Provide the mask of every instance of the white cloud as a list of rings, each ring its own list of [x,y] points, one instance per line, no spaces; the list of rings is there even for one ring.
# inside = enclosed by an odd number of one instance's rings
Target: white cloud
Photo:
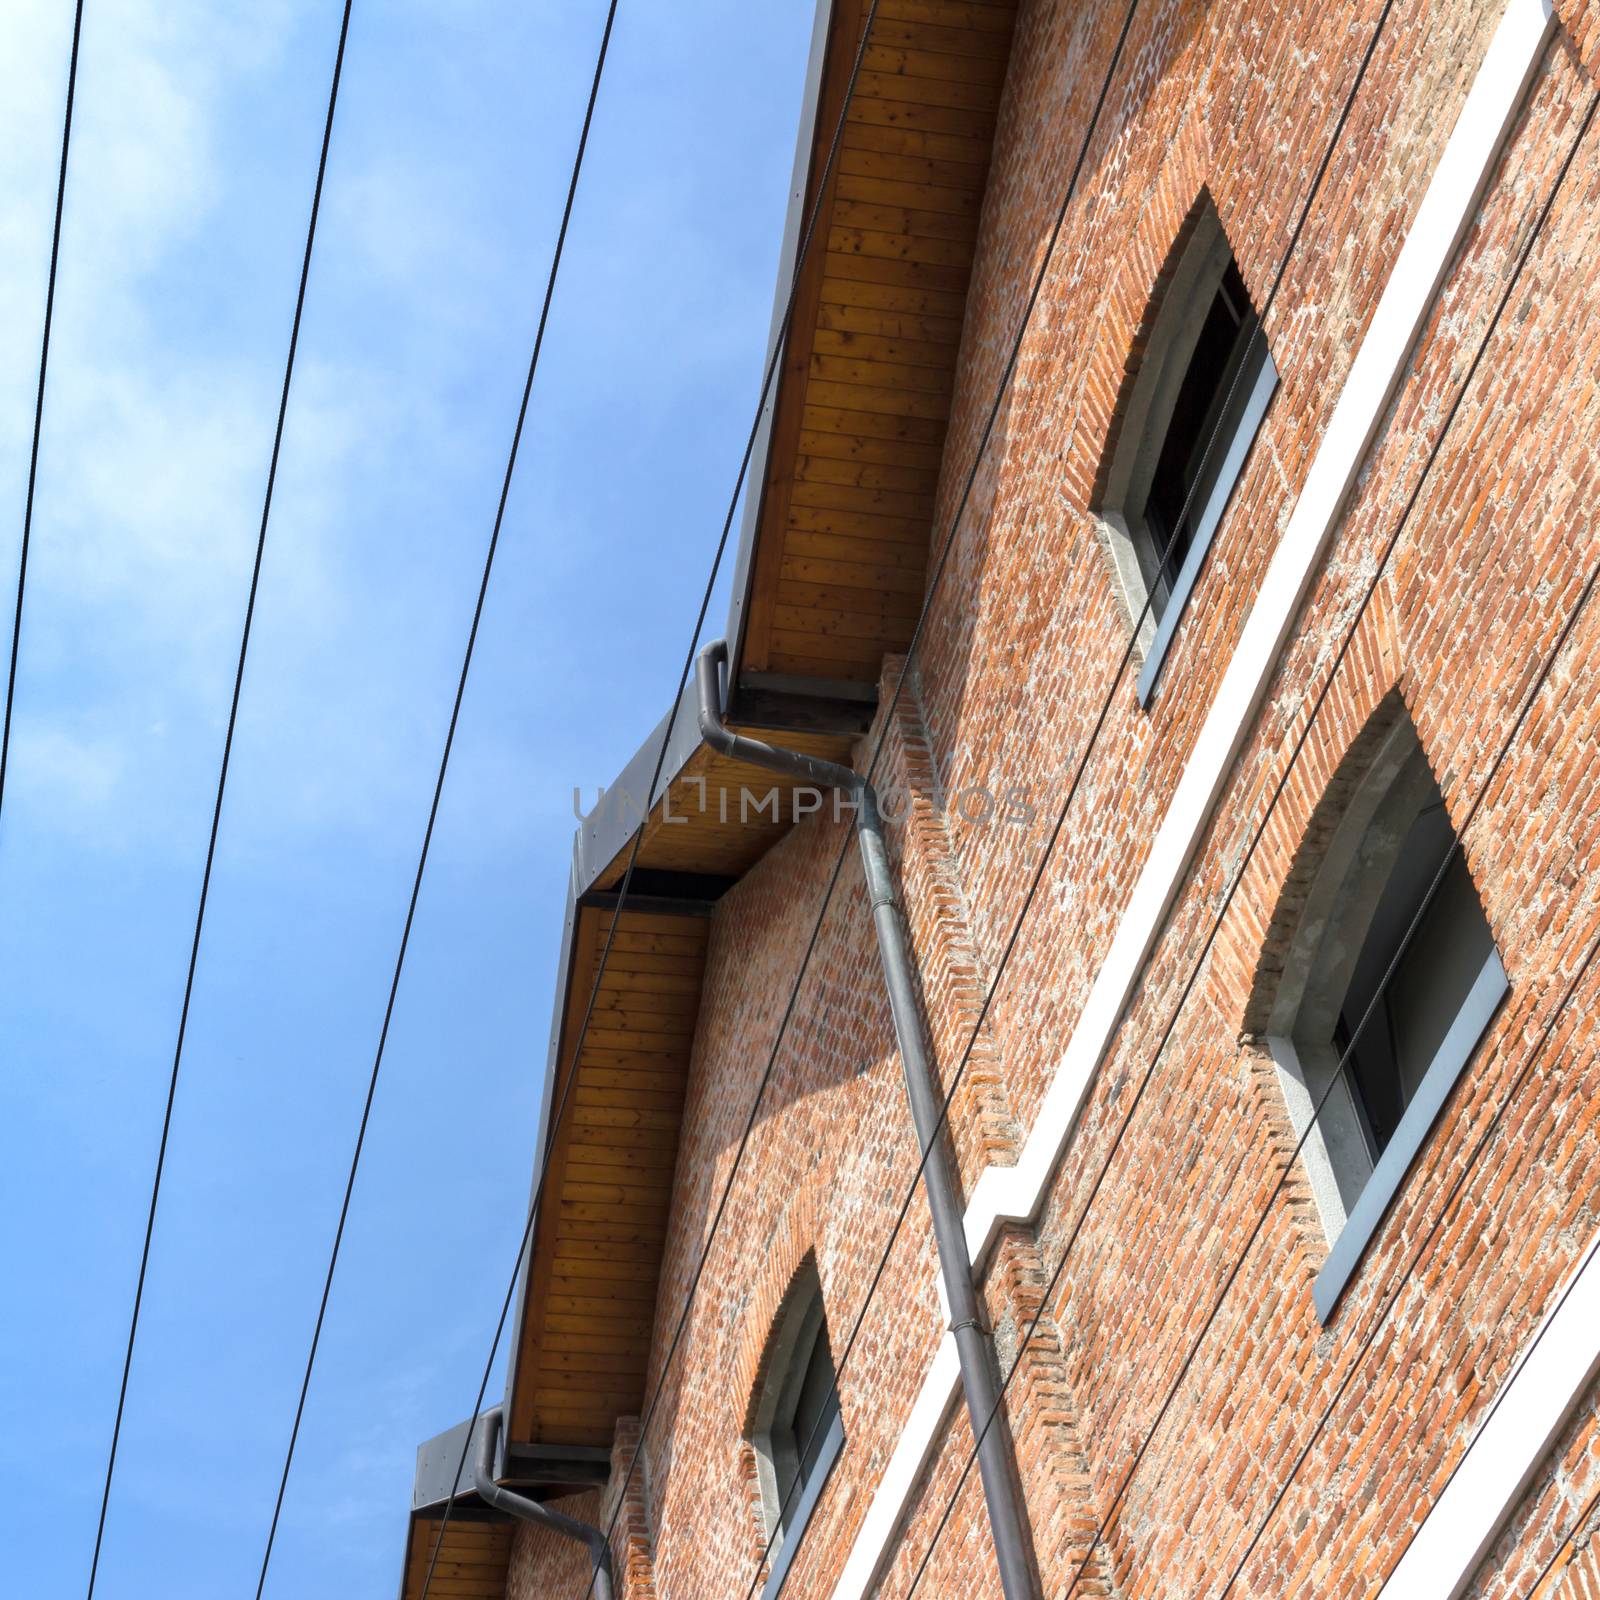
[[[111,740],[57,728],[46,730],[28,730],[19,735],[14,746],[14,758],[38,774],[40,783],[56,798],[64,813],[76,819],[108,817],[118,789],[123,767],[122,750]]]
[[[174,807],[172,787],[214,769],[266,478],[294,281],[229,285],[215,264],[246,247],[258,170],[224,170],[227,143],[255,139],[280,87],[271,81],[298,19],[286,3],[221,8],[194,0],[100,0],[86,15],[31,567],[12,800],[36,827],[119,849],[133,837],[190,850],[190,807]],[[378,824],[386,813],[369,793],[373,766],[392,785],[404,766],[395,739],[417,716],[400,685],[363,684],[368,714],[350,721],[316,713],[316,677],[329,675],[358,621],[367,586],[350,552],[351,494],[377,476],[403,484],[411,465],[405,449],[439,423],[432,399],[352,360],[318,354],[303,341],[275,501],[264,596],[293,619],[275,672],[253,671],[249,689],[260,735],[304,770],[257,819],[280,842],[284,828]],[[0,58],[0,218],[0,347],[8,356],[0,390],[0,486],[6,507],[22,504],[69,36],[70,10],[49,0],[5,0],[8,49]],[[404,252],[405,181],[375,168],[355,189],[376,258],[414,295],[441,265],[421,243]],[[303,227],[312,173],[280,161],[284,238]],[[0,536],[0,568],[15,570],[10,518]],[[220,304],[186,304],[195,284]],[[286,273],[298,266],[298,248],[282,254]],[[240,135],[241,106],[256,120]]]

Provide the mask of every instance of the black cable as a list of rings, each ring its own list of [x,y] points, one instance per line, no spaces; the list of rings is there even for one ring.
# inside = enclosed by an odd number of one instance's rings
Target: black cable
[[[1600,949],[1600,937],[1589,944],[1563,994],[1522,1067],[1518,1070],[1483,1134],[1477,1140],[1439,1208],[1434,1221],[1380,1309],[1371,1329],[1358,1346],[1354,1360],[1264,1519],[1262,1529],[1270,1521],[1300,1466],[1342,1397],[1377,1334],[1460,1195],[1471,1172],[1531,1073]],[[1501,1387],[1474,1434],[1480,1437],[1506,1397],[1506,1387]],[[1238,1577],[1263,1530],[1259,1530],[1221,1593],[1226,1594]],[[1468,1456],[1465,1451],[1448,1473],[1434,1501],[1443,1496]],[[1550,1329],[1548,1320],[1538,1330],[1519,1362],[1531,1356]],[[1575,1278],[1562,1293],[1551,1312],[1559,1311],[1575,1285]],[[1583,594],[1586,600],[1595,583],[1592,577]],[[1587,1257],[1592,1258],[1596,1251],[1592,1246]]]
[[[1224,1597],[1232,1588],[1309,1453],[1343,1395],[1392,1307],[1397,1301],[1423,1253],[1436,1235],[1445,1215],[1464,1184],[1467,1174],[1486,1144],[1487,1133],[1474,1149],[1443,1203],[1435,1220],[1413,1258],[1392,1289],[1389,1299],[1380,1311],[1370,1331],[1359,1346],[1347,1372],[1322,1415],[1257,1529],[1222,1593]],[[1429,901],[1444,871],[1461,847],[1460,841],[1486,795],[1499,767],[1573,630],[1600,578],[1600,567],[1596,567],[1591,573],[1568,619],[1559,633],[1546,664],[1537,678],[1517,719],[1473,806],[1464,820],[1454,845],[1429,892]],[[1600,106],[1600,92],[1591,99],[1572,146],[1564,160],[1551,191],[1496,312],[1495,323],[1508,300],[1517,278],[1543,228],[1579,148]],[[1427,905],[1425,901],[1383,980],[1380,991],[1387,985]],[[1526,1077],[1534,1057],[1530,1059],[1514,1080],[1512,1093],[1519,1087]],[[1447,430],[1465,394],[1465,384],[1440,434]],[[1333,1086],[1331,1082],[1314,1109],[1313,1117],[1319,1114]],[[1565,1006],[1566,1000],[1557,1008],[1546,1031],[1546,1039]],[[1342,1071],[1356,1041],[1352,1039],[1341,1059],[1339,1070]],[[1509,1095],[1491,1125],[1491,1132],[1509,1103]],[[1579,971],[1585,970],[1593,951],[1591,947],[1590,955],[1585,957]],[[1477,363],[1475,359],[1473,368],[1469,369],[1466,382],[1470,382]],[[1368,1006],[1369,1013],[1375,1008],[1378,996]],[[1487,334],[1484,346],[1480,347],[1479,357],[1487,344]],[[1491,322],[1490,334],[1495,330]]]
[[[1462,842],[1473,819],[1487,796],[1498,771],[1590,599],[1600,578],[1600,567],[1595,567],[1582,589],[1570,615],[1559,632],[1546,661],[1530,689],[1524,703],[1483,783],[1478,796],[1464,818],[1451,849],[1429,888],[1429,892],[1406,934],[1361,1022],[1362,1027],[1376,1008],[1379,997],[1387,987],[1448,867],[1462,848]],[[1429,1244],[1436,1235],[1443,1219],[1464,1185],[1467,1175],[1485,1146],[1485,1141],[1480,1139],[1446,1196],[1432,1225],[1411,1261],[1392,1290],[1388,1301],[1380,1311],[1369,1333],[1359,1346],[1348,1370],[1261,1522],[1223,1591],[1223,1596],[1230,1591],[1315,1442],[1360,1365],[1365,1354]],[[1520,275],[1544,227],[1576,156],[1600,106],[1599,92],[1590,101],[1572,144],[1558,171],[1555,181],[1512,273],[1483,341],[1441,429],[1439,441],[1440,446],[1464,400],[1468,388]],[[1333,1088],[1353,1052],[1360,1030],[1360,1025],[1342,1055],[1333,1079],[1324,1090],[1313,1110],[1311,1123],[1296,1145],[1296,1156],[1330,1096]],[[1512,1094],[1520,1087],[1565,1005],[1565,1000],[1556,1009],[1544,1035],[1513,1082]],[[1271,1207],[1287,1174],[1287,1166],[1267,1202],[1266,1210]],[[1264,1214],[1245,1247],[1247,1254],[1266,1219]],[[1509,1104],[1509,1095],[1496,1115],[1495,1125]],[[1592,948],[1580,967],[1580,977],[1593,953]],[[1229,1279],[1228,1288],[1244,1262],[1242,1255],[1239,1265]],[[1180,1384],[1189,1364],[1187,1360],[1179,1375]],[[1429,467],[1437,453],[1437,446],[1429,458]],[[1414,496],[1407,509],[1416,502]],[[1490,1412],[1498,1406],[1498,1398]],[[1575,976],[1572,988],[1579,981]]]
[[[534,341],[509,450],[420,849],[382,1021],[281,1475],[256,1589],[256,1600],[262,1598],[342,1243],[439,811],[537,372],[616,14],[618,0],[610,0],[539,314]]]
[[[1151,590],[1131,626],[1129,636],[1027,888],[942,1103],[935,1127],[935,1137],[943,1129],[978,1039],[1084,775],[1154,598]],[[1265,338],[1265,326],[1353,104],[1392,5],[1389,0],[1370,41],[1269,292],[1251,339]],[[834,1394],[839,1397],[838,1386],[913,1200],[927,1158],[925,1153],[909,1186],[834,1374]],[[1242,374],[1249,366],[1247,345],[1246,359],[1240,363],[1201,457],[1201,463],[1173,525],[1176,531],[1182,529],[1221,432],[1221,418],[1227,416]],[[1179,535],[1174,531],[1160,560],[1163,567],[1170,561]],[[824,1420],[819,1417],[805,1450],[815,1441]],[[776,1522],[799,1485],[791,1484]],[[763,1552],[764,1562],[777,1535],[775,1530]],[[745,1600],[754,1592],[753,1582]]]
[[[77,0],[73,27],[50,255],[35,409],[20,554],[3,723],[0,733],[0,811],[3,805],[8,764],[36,486],[56,285],[84,0]]]
[[[1517,264],[1504,296],[1497,307],[1494,316],[1433,446],[1424,464],[1422,473],[1407,502],[1395,531],[1378,562],[1372,584],[1363,598],[1349,633],[1343,642],[1327,678],[1312,707],[1311,713],[1290,755],[1289,761],[1275,789],[1266,812],[1252,839],[1190,977],[1178,999],[1177,1006],[1159,1042],[1151,1064],[1130,1107],[1128,1117],[1121,1126],[1093,1187],[1087,1203],[1064,1248],[1062,1259],[1050,1281],[1047,1297],[1056,1283],[1119,1146],[1152,1076],[1155,1066],[1169,1041],[1183,1007],[1199,976],[1208,953],[1256,848],[1263,836],[1277,802],[1286,786],[1296,761],[1323,702],[1330,691],[1340,666],[1353,641],[1356,630],[1376,590],[1377,583],[1419,499],[1428,474],[1442,448],[1443,442],[1464,398],[1507,303],[1518,274],[1525,265],[1566,172],[1564,166]],[[1113,1516],[1122,1496],[1130,1485],[1144,1454],[1159,1428],[1199,1348],[1222,1306],[1256,1239],[1264,1226],[1273,1203],[1317,1121],[1362,1032],[1376,1007],[1376,997],[1363,1014],[1336,1068],[1329,1085],[1315,1106],[1306,1127],[1300,1135],[1278,1180],[1223,1288],[1222,1293],[1191,1348],[1185,1361],[1129,1471],[1111,1509],[1097,1527],[1095,1538],[1096,1543]],[[1457,840],[1431,885],[1421,907],[1408,928],[1399,950],[1378,987],[1377,994],[1381,994],[1429,905],[1445,870],[1459,847],[1459,834]],[[1083,1575],[1086,1564],[1094,1548],[1094,1543],[1074,1575],[1069,1594]],[[1018,1350],[1025,1349],[1034,1329],[1031,1325]],[[1462,835],[1476,808],[1476,803],[1460,830]],[[1568,165],[1577,148],[1576,143],[1568,158]]]
[[[1556,1316],[1576,1289],[1579,1277],[1600,1253],[1600,1239],[1590,1243],[1569,1280],[1529,1344],[1517,1359],[1512,1375],[1530,1360],[1548,1333]],[[1542,1050],[1566,1006],[1570,1004],[1580,982],[1600,948],[1600,938],[1596,938],[1582,958],[1553,1015],[1553,1020],[1542,1033],[1533,1053]],[[1474,1434],[1474,1444],[1508,1397],[1509,1381],[1495,1395]],[[1439,1491],[1440,1497],[1446,1492],[1464,1466],[1474,1445],[1470,1444],[1447,1472]],[[1520,1089],[1528,1074],[1525,1063],[1499,1111],[1502,1116],[1510,1100]],[[1470,1161],[1479,1153],[1476,1146]]]
[[[1348,1387],[1389,1312],[1400,1296],[1427,1247],[1437,1235],[1439,1228],[1462,1189],[1476,1161],[1486,1147],[1487,1133],[1474,1147],[1441,1204],[1438,1213],[1419,1247],[1398,1280],[1392,1287],[1369,1332],[1357,1345],[1353,1360],[1307,1442],[1299,1454],[1221,1593],[1225,1595],[1230,1592],[1314,1444]],[[1469,818],[1476,811],[1498,770],[1538,692],[1543,686],[1571,631],[1587,603],[1600,576],[1600,568],[1596,568],[1585,585],[1578,602],[1562,631],[1550,656],[1501,751]],[[1587,970],[1596,947],[1592,945],[1585,955],[1563,1001],[1556,1007],[1540,1039],[1531,1052],[1528,1060],[1515,1076],[1510,1090],[1491,1120],[1489,1133],[1498,1126],[1514,1095],[1526,1080],[1543,1046],[1550,1036],[1579,980]],[[1402,944],[1400,954],[1404,954],[1412,935],[1422,919],[1444,875],[1441,869]],[[1461,848],[1459,839],[1446,858],[1443,868],[1448,868]],[[1313,1120],[1319,1114],[1328,1097],[1326,1091],[1313,1111]],[[1343,1070],[1351,1053],[1348,1049],[1340,1059],[1339,1070]],[[1385,975],[1385,986],[1399,963],[1395,960]],[[1259,1230],[1259,1223],[1245,1249],[1247,1253]],[[1276,1187],[1268,1202],[1269,1208],[1278,1191]],[[1499,1403],[1498,1398],[1490,1410],[1491,1416]],[[1229,1279],[1229,1286],[1237,1272],[1237,1267]],[[1543,1329],[1533,1343],[1544,1336]],[[1369,1014],[1375,1006],[1369,1006]]]
[[[902,672],[889,703],[881,715],[882,726],[866,771],[866,781],[870,783],[876,770],[893,716],[935,595],[938,590],[952,547],[1002,406],[1034,310],[1041,292],[1078,178],[1081,172],[1105,99],[1130,28],[1138,0],[1130,0],[1129,6],[1078,157],[1045,252],[1035,276],[1020,324],[1001,375],[990,411],[976,448],[971,469],[966,480],[936,567],[928,586],[920,613],[905,654],[907,670]],[[666,1375],[676,1354],[715,1239],[723,1217],[767,1088],[773,1074],[788,1024],[792,1017],[807,968],[849,850],[848,837],[838,852],[795,978],[787,1001],[732,1164],[727,1177],[683,1306],[663,1363],[656,1390],[641,1425],[640,1435],[606,1532],[609,1540],[626,1497],[626,1492],[644,1448],[650,1424],[664,1392]],[[920,1160],[902,1215],[902,1220],[926,1161],[926,1152]],[[593,1588],[592,1574],[582,1600],[588,1600]],[[838,1396],[838,1374],[836,1370],[832,1380],[833,1394]],[[872,19],[869,15],[862,42],[864,50]],[[849,100],[847,96],[838,131],[842,132],[844,114],[848,111]],[[941,1126],[948,1109],[948,1098],[939,1120]],[[759,1562],[755,1573],[758,1579],[761,1568]],[[852,1344],[860,1323],[852,1333]],[[815,1427],[811,1439],[817,1437]],[[836,131],[835,148],[839,136]]]
[[[1572,1550],[1574,1542],[1584,1525],[1600,1505],[1600,1488],[1587,1502],[1571,1526],[1570,1530],[1538,1575],[1533,1584],[1523,1596],[1523,1600],[1531,1600],[1541,1586],[1553,1571],[1564,1553]]]
[[[197,966],[250,641],[301,324],[353,0],[345,0],[294,311],[263,504],[211,822],[172,1067],[170,1075],[106,1473],[87,1594],[93,1597],[146,1277]]]
[[[647,806],[659,783],[680,706],[743,491],[769,393],[779,365],[796,304],[801,271],[809,254],[841,143],[846,118],[880,0],[871,0],[833,138],[797,255],[785,309],[776,332],[722,528],[646,792]],[[571,1055],[573,1066],[552,1116],[546,1140],[546,1157],[562,1124],[577,1076],[577,1063],[592,1018],[618,926],[623,914],[647,825],[647,818],[635,833],[586,1007]],[[549,1169],[546,1161],[541,1166],[471,1415],[475,1421],[479,1415],[540,1209]],[[434,1539],[434,1546],[420,1599],[426,1600],[460,1486],[474,1431],[469,1425]]]
[[[1577,1286],[1577,1279],[1600,1252],[1600,1241],[1592,1242],[1581,1258],[1573,1275],[1524,1352],[1518,1358],[1515,1370],[1519,1370],[1532,1356],[1546,1336],[1555,1317]],[[1600,939],[1596,939],[1579,963],[1575,974],[1532,1053],[1536,1056],[1547,1041],[1555,1023],[1572,999],[1581,980],[1600,948]],[[1444,1479],[1435,1502],[1447,1491],[1464,1465],[1473,1447],[1505,1401],[1509,1390],[1509,1380],[1495,1395],[1474,1435],[1474,1440],[1452,1466]],[[1528,1072],[1526,1063],[1514,1081],[1494,1119],[1496,1123],[1526,1079]],[[1480,1149],[1475,1147],[1468,1164],[1476,1159]]]
[[[1138,1],[1132,0],[1125,17],[1109,62],[1060,208],[1017,333],[1013,341],[1011,357],[1003,370],[998,391],[988,421],[978,445],[972,470],[968,476],[932,579],[927,589],[922,610],[905,656],[906,663],[883,719],[883,727],[875,744],[867,772],[868,782],[876,770],[889,725],[918,643],[924,620],[940,585],[955,535],[963,515],[1017,359],[1044,281],[1054,257],[1055,248],[1107,96],[1126,42]],[[831,1389],[836,1403],[842,1400],[841,1382],[863,1327],[869,1309],[916,1194],[935,1140],[940,1137],[946,1124],[954,1097],[960,1086],[972,1051],[986,1019],[1000,977],[1016,944],[1031,895],[1031,888],[1022,911],[1014,922],[992,981],[985,994],[967,1042],[952,1077],[949,1089],[943,1098],[931,1137],[916,1166],[885,1246],[881,1253],[864,1299],[832,1374]],[[1076,792],[1101,727],[1110,709],[1117,684],[1131,654],[1139,627],[1136,623],[1118,670],[1114,675],[1100,712],[1068,789],[1067,796],[1047,844],[1033,881],[1035,887],[1064,821],[1066,810]],[[761,1553],[745,1597],[750,1600],[778,1537],[790,1502],[801,1485],[798,1477],[790,1485],[779,1505],[773,1528]],[[814,944],[834,886],[849,850],[847,839],[841,847],[811,938]],[[799,1452],[802,1457],[810,1452],[826,1422],[826,1413],[815,1420],[811,1433]],[[799,981],[798,977],[773,1047],[774,1057],[798,993]],[[1180,528],[1195,492],[1192,484],[1175,525]],[[1203,456],[1196,483],[1202,478],[1216,434],[1215,430]],[[1167,551],[1168,556],[1177,537],[1175,533]],[[1149,607],[1151,600],[1148,595],[1144,606]],[[803,961],[799,977],[805,973]],[[1142,611],[1138,623],[1144,620]]]
[[[1257,828],[1153,1055],[1151,1062],[1129,1107],[1127,1117],[1122,1122],[1096,1178],[1082,1212],[1069,1235],[1062,1256],[1045,1290],[1045,1302],[1054,1290],[1095,1199],[1112,1164],[1122,1141],[1172,1035],[1186,1002],[1197,981],[1211,947],[1241,882],[1243,875],[1261,839],[1287,783],[1321,706],[1330,690],[1376,588],[1375,587],[1418,502],[1429,472],[1434,464],[1495,331],[1496,331],[1519,275],[1529,258],[1575,154],[1576,141],[1520,255],[1506,288],[1441,429],[1427,457],[1415,488],[1409,496],[1396,527],[1377,564],[1371,586],[1367,589],[1352,625],[1315,700],[1310,714],[1297,737],[1283,773],[1276,785],[1265,815]],[[1124,1481],[1109,1513],[1098,1525],[1093,1543],[1073,1576],[1073,1588],[1083,1575],[1086,1566],[1270,1212],[1270,1208],[1311,1131],[1315,1126],[1322,1107],[1326,1104],[1328,1093],[1325,1091],[1281,1172],[1267,1203],[1226,1282],[1219,1299],[1199,1334]],[[1025,1351],[1042,1316],[1042,1311],[1030,1323],[1018,1347],[1017,1360],[1001,1386],[1001,1399],[1003,1399],[1011,1379],[1020,1364],[1020,1356]],[[1421,916],[1424,914],[1440,879],[1436,877],[1421,908],[1403,940],[1400,949],[1402,955]],[[1368,1005],[1350,1041],[1350,1048],[1358,1041],[1362,1030],[1375,1009],[1375,1002]],[[934,1535],[935,1543],[954,1508],[955,1496],[953,1496]],[[958,1496],[973,1461],[970,1457],[955,1491]],[[1341,1059],[1340,1069],[1348,1057],[1349,1047]],[[931,1552],[932,1545],[924,1556],[923,1569]],[[993,1413],[985,1424],[984,1431],[993,1422]],[[1336,1070],[1329,1089],[1339,1076]],[[1446,867],[1454,854],[1446,857]],[[1587,129],[1589,118],[1585,118],[1584,129]],[[1378,992],[1383,992],[1381,983]]]

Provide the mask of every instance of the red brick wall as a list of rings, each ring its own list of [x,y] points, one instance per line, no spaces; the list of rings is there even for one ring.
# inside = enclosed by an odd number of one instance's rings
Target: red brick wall
[[[1600,1518],[1596,1497],[1600,1494],[1600,1386],[1592,1386],[1523,1499],[1516,1518],[1505,1531],[1470,1594],[1473,1600],[1535,1600],[1584,1600],[1600,1595]]]
[[[1584,617],[1486,794],[1485,777],[1597,560],[1600,136],[1587,139],[1500,330],[1425,481],[1422,469],[1591,93],[1587,11],[1552,46],[1340,526],[1037,1221],[1007,1234],[988,1266],[984,1293],[1006,1363],[1037,1312],[1010,1411],[1046,1592],[1057,1597],[1117,1503],[1079,1594],[1215,1596],[1260,1529],[1235,1595],[1367,1595],[1393,1565],[1600,1216],[1593,974],[1539,1045],[1600,917],[1599,600]],[[1212,194],[1257,305],[1266,295],[1380,7],[1145,0],[903,700],[888,725],[882,773],[924,797],[893,832],[940,1073],[953,1071],[1127,639],[1090,507],[1157,274],[1202,184]],[[916,1160],[849,825],[823,816],[797,829],[718,908],[690,1089],[651,1380],[663,1384],[635,1527],[659,1600],[736,1600],[757,1571],[761,1536],[745,1427],[765,1341],[796,1264],[815,1253],[836,1357],[842,1353]],[[1282,383],[1146,713],[1124,675],[953,1110],[962,1181],[1016,1156],[1117,925],[1419,199],[1502,8],[1463,0],[1398,0],[1267,325]],[[1292,1139],[1254,1011],[1330,783],[1380,703],[1402,697],[1457,823],[1513,988],[1327,1328],[1312,1313],[1309,1283],[1327,1248],[1300,1172],[1284,1173]],[[985,218],[936,537],[944,536],[1123,11],[1110,0],[1030,0],[1023,10]],[[829,1594],[939,1337],[933,1261],[920,1199],[869,1310],[842,1386],[847,1443],[784,1593]],[[1600,1593],[1593,1542],[1562,1542],[1599,1481],[1592,1395],[1485,1566],[1478,1593],[1520,1595],[1555,1552],[1548,1595]],[[664,1360],[828,877],[842,850],[845,864],[673,1367]],[[882,1593],[904,1595],[956,1483],[971,1437],[958,1406],[888,1559]],[[917,1592],[951,1598],[997,1593],[981,1500],[970,1478]],[[1035,826],[972,821],[927,799],[934,787],[1029,792]],[[551,1550],[520,1543],[514,1596],[566,1593]],[[1289,776],[1191,995],[1179,1001],[1284,770]],[[1420,481],[1423,487],[1391,557],[1379,564]],[[1289,753],[1326,684],[1305,749]]]

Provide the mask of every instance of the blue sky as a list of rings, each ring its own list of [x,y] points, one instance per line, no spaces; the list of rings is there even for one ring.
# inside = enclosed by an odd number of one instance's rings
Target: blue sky
[[[604,8],[602,0],[358,0],[98,1594],[106,1600],[252,1593]],[[0,834],[0,1533],[6,1594],[68,1597],[83,1592],[340,8],[335,0],[88,0],[11,767]],[[578,786],[608,781],[667,705],[760,380],[809,28],[810,0],[623,5],[268,1590],[298,1600],[390,1600],[417,1443],[469,1409],[521,1224]],[[68,0],[0,0],[0,574],[15,574],[72,6]]]

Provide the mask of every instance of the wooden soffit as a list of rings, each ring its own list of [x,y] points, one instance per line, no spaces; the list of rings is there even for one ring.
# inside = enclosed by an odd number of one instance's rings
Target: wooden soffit
[[[611,1446],[616,1418],[637,1413],[641,1405],[684,1097],[709,931],[706,917],[579,906],[554,1103],[572,1093],[546,1158],[546,1176],[514,1358],[508,1442],[513,1445]],[[596,998],[581,1052],[573,1052],[592,993]],[[597,990],[594,982],[609,936],[610,948]]]
[[[701,743],[683,765],[647,818],[635,870],[703,875],[733,879],[741,877],[814,805],[814,791],[801,781],[723,757]],[[853,740],[847,736],[783,732],[778,741],[786,748],[848,764]],[[596,878],[593,889],[603,891],[619,887],[632,850],[631,837]],[[772,737],[760,731],[740,729],[762,738]]]
[[[668,1226],[680,1127],[710,932],[707,906],[690,900],[673,909],[658,895],[617,911],[610,902],[631,854],[631,840],[619,850],[577,905],[552,1104],[559,1105],[571,1081],[571,1098],[551,1144],[515,1348],[507,1440],[515,1447],[564,1446],[610,1447],[617,1418],[639,1413],[643,1400],[662,1249]],[[832,799],[773,773],[725,758],[700,744],[676,774],[646,820],[633,882],[701,880],[728,883],[748,870],[808,812]],[[830,759],[848,761],[847,737],[794,734],[784,743]],[[591,992],[595,1008],[584,1028]]]
[[[794,318],[780,373],[750,573],[739,674],[876,683],[884,654],[906,649],[922,602],[933,514],[981,208],[1016,13],[1015,0],[881,0],[846,119],[835,174],[797,290]],[[835,0],[821,83],[805,204],[809,216],[865,20],[865,0]]]
[[[414,1516],[410,1523],[399,1600],[420,1600],[426,1583],[429,1600],[504,1600],[515,1524],[503,1519],[488,1520],[464,1511],[452,1516],[440,1539],[441,1519],[435,1516]],[[431,1563],[434,1567],[431,1584],[426,1577]],[[434,1563],[434,1547],[438,1546],[438,1561]]]

